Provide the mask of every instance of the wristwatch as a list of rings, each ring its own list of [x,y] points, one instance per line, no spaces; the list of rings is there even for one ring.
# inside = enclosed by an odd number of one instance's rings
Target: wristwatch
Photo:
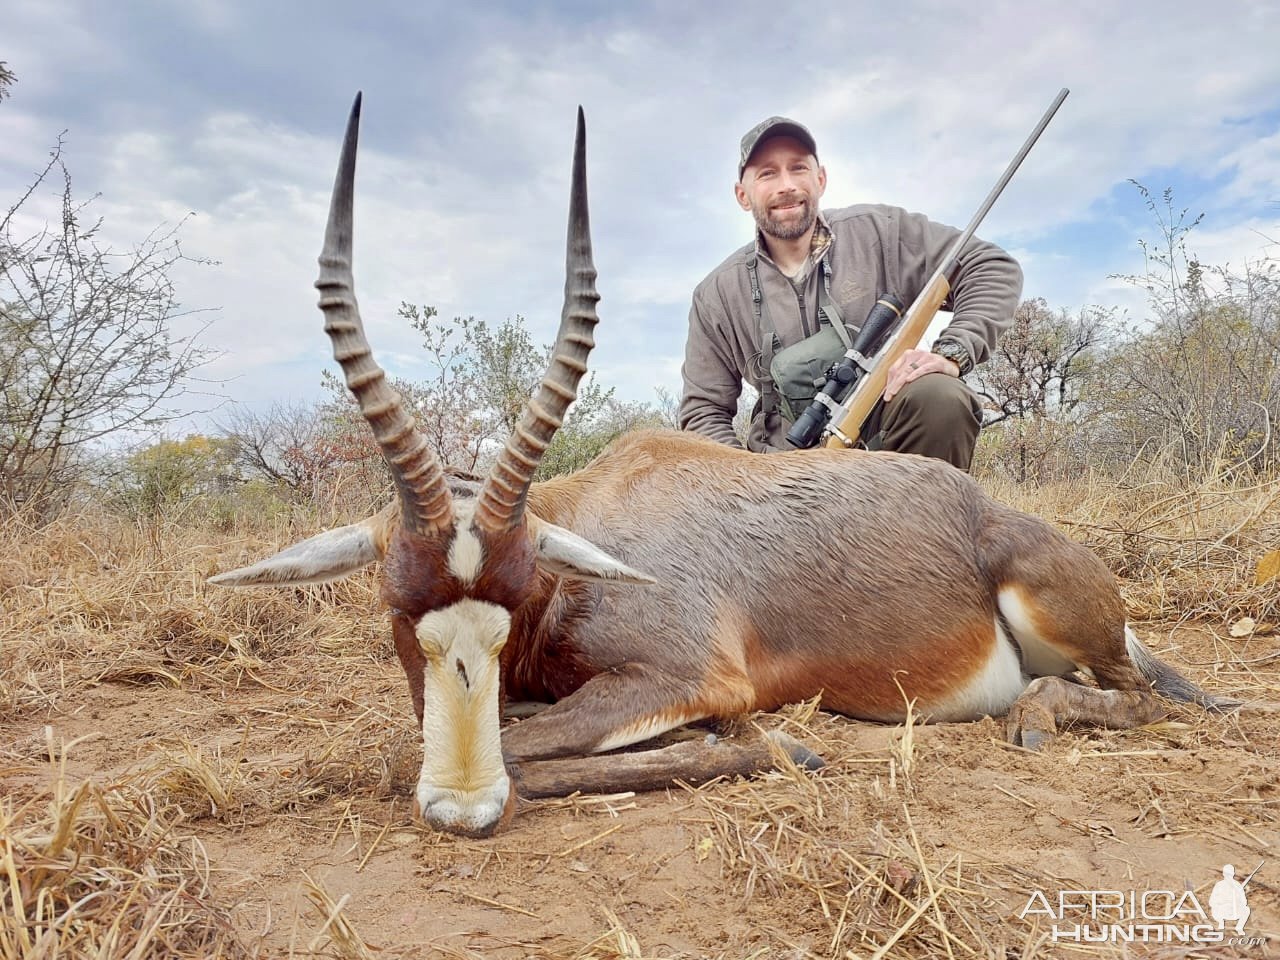
[[[959,369],[959,374],[962,378],[972,369],[973,363],[968,350],[956,340],[944,339],[936,342],[933,346],[931,352],[956,363]]]

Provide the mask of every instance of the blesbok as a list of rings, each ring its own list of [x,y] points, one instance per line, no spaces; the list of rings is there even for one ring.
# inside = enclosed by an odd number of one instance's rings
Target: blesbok
[[[572,174],[564,312],[549,371],[484,482],[447,476],[370,354],[352,289],[352,199],[360,103],[357,96],[345,135],[316,283],[334,353],[394,475],[398,500],[374,518],[312,537],[254,565],[211,578],[224,585],[320,583],[382,560],[382,591],[425,745],[416,799],[421,814],[438,829],[485,836],[501,825],[535,768],[561,788],[648,785],[729,769],[741,759],[730,745],[693,742],[650,752],[596,756],[703,718],[731,717],[821,695],[823,707],[869,721],[901,722],[909,702],[933,721],[1007,715],[1010,738],[1033,749],[1071,720],[1128,728],[1164,713],[1151,691],[1212,706],[1206,693],[1151,655],[1128,628],[1115,582],[1100,560],[1041,520],[993,502],[969,476],[941,462],[906,455],[812,450],[761,457],[680,432],[644,432],[623,436],[586,469],[536,484],[531,479],[587,368],[598,301],[589,235],[583,119],[579,110]],[[553,706],[499,733],[503,698],[555,701]],[[1093,676],[1101,690],[1062,678],[1077,671]]]

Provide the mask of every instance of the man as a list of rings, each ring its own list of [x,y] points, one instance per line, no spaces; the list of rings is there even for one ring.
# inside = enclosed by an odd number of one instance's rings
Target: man
[[[747,448],[760,452],[794,449],[785,440],[787,429],[816,389],[812,382],[848,348],[849,331],[856,332],[879,296],[892,292],[910,305],[961,232],[896,207],[866,204],[819,213],[818,204],[828,182],[811,133],[800,123],[774,116],[754,127],[742,138],[735,195],[741,207],[754,215],[757,239],[725,260],[693,291],[679,426],[739,447],[732,423],[744,379],[761,393],[748,430]],[[1018,264],[1002,249],[974,238],[964,249],[954,272],[948,305],[955,317],[930,350],[910,349],[890,369],[884,396],[861,431],[869,448],[932,455],[968,470],[981,421],[978,400],[960,378],[989,355],[1000,333],[1010,324],[1021,293],[1022,276]]]

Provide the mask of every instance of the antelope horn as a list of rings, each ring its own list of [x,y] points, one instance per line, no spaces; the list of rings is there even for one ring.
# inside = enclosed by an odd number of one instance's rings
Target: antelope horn
[[[320,290],[319,305],[325,316],[325,330],[332,341],[335,359],[341,364],[347,385],[374,434],[395,481],[406,527],[420,533],[443,532],[453,526],[452,502],[439,461],[420,434],[397,392],[387,384],[385,373],[372,357],[353,291],[352,256],[354,176],[361,102],[358,92],[350,114],[333,191],[316,287]]]
[[[520,524],[529,487],[550,441],[563,422],[565,412],[576,397],[578,384],[587,369],[586,359],[594,344],[592,332],[598,321],[596,306],[599,296],[595,288],[596,271],[592,262],[585,167],[585,127],[583,111],[579,106],[574,150],[567,244],[565,298],[561,323],[548,369],[535,396],[527,404],[524,413],[484,483],[474,515],[477,523],[492,531],[512,530]]]

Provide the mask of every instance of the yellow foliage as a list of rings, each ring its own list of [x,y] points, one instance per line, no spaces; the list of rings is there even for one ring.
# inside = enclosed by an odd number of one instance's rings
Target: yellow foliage
[[[1280,576],[1280,550],[1271,550],[1260,558],[1257,565],[1255,583],[1261,585],[1276,579]]]
[[[1263,555],[1258,564],[1257,574],[1253,579],[1254,585],[1260,586],[1277,578],[1280,574],[1280,550],[1271,550]]]

